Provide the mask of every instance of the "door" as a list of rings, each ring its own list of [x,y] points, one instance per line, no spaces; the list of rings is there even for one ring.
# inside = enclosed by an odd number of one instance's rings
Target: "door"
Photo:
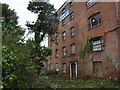
[[[70,78],[76,78],[77,76],[77,62],[72,62],[74,61],[70,62]]]
[[[103,77],[102,66],[102,62],[98,61],[100,62],[97,61],[93,63],[93,70],[95,77]]]
[[[76,76],[76,72],[75,63],[71,64],[71,66],[72,78],[75,78]]]

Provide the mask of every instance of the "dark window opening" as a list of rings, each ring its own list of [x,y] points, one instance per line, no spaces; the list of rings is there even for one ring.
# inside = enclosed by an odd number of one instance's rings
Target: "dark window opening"
[[[99,13],[92,15],[89,19],[89,28],[93,28],[99,25],[100,25],[101,21],[101,18]]]
[[[75,36],[74,26],[70,28],[71,37]]]

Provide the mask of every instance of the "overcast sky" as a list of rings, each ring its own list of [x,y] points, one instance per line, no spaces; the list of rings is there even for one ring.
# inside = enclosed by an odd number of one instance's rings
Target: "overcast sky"
[[[35,21],[37,16],[29,11],[28,9],[27,11],[27,7],[30,0],[0,0],[1,3],[5,3],[10,5],[8,6],[12,9],[15,9],[15,12],[17,12],[17,16],[19,16],[18,22],[19,21],[18,23],[20,23],[18,24],[23,26],[21,27],[25,27],[26,20],[27,21]],[[57,10],[66,0],[50,0],[50,3],[54,5]]]
[[[18,18],[19,16],[18,23],[18,24],[25,28],[28,28],[25,26],[26,22],[26,21],[30,21],[31,22],[36,20],[37,16],[37,14],[36,16],[33,12],[32,14],[28,9],[27,11],[27,7],[28,5],[30,0],[0,0],[0,3],[4,3],[8,4],[11,9],[15,9],[15,13],[16,11]],[[50,3],[54,5],[55,9],[57,9],[67,0],[50,0]],[[27,35],[26,39],[30,38],[34,38],[33,37],[34,34],[32,34],[28,36]],[[45,40],[44,41],[42,44],[46,45],[46,47],[48,42],[49,41]]]

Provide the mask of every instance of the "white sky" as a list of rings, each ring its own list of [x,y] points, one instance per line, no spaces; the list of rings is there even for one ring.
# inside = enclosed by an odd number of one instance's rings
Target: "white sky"
[[[18,18],[19,16],[18,23],[18,24],[25,28],[28,28],[25,26],[26,22],[26,21],[30,21],[31,22],[36,20],[37,16],[37,14],[36,16],[33,12],[32,14],[28,9],[27,11],[27,7],[28,5],[30,0],[0,0],[0,3],[4,3],[8,4],[11,9],[15,9],[15,13],[16,11]],[[50,3],[54,5],[55,9],[57,9],[67,0],[50,0]],[[45,44],[47,47],[47,40],[46,40],[42,43]],[[32,38],[33,36],[33,34],[32,34],[27,37],[28,38]]]
[[[27,7],[28,5],[30,0],[0,0],[1,3],[5,3],[8,4],[11,9],[15,9],[15,12],[17,12],[17,16],[19,16],[18,22],[19,20],[19,25],[22,25],[24,28],[25,26],[26,21],[31,21],[31,22],[36,20],[36,18],[37,16],[29,11],[28,9],[27,11]],[[54,5],[57,10],[66,0],[50,0],[50,3]]]

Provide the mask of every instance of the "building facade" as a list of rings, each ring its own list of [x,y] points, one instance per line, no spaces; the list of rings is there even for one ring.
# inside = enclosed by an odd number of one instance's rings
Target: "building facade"
[[[51,37],[49,37],[48,43],[48,47],[52,49],[53,53],[52,54],[49,58],[48,67],[49,70],[55,70],[61,73],[65,74],[71,78],[82,77],[101,77],[105,78],[109,77],[118,78],[119,76],[119,66],[120,56],[119,58],[120,52],[119,46],[120,40],[120,3],[116,2],[93,2],[87,1],[89,2],[66,2],[60,7],[56,13],[59,20],[58,29],[57,33],[56,33]],[[85,55],[83,53],[85,50],[89,52]],[[81,55],[84,55],[83,59]],[[86,47],[89,46],[91,47]]]

